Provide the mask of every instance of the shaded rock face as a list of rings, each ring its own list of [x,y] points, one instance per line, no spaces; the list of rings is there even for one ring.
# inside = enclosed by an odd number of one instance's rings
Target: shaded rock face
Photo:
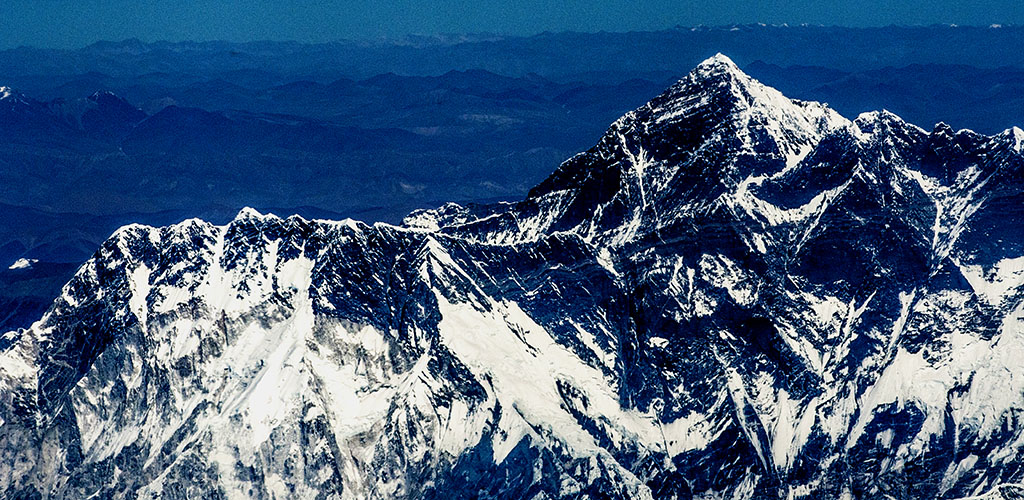
[[[750,79],[719,55],[645,106],[619,119],[595,147],[570,159],[520,203],[467,207],[452,205],[411,214],[402,226],[303,220],[244,211],[226,227],[193,220],[163,228],[132,225],[117,231],[77,273],[45,316],[30,329],[4,334],[0,357],[0,488],[7,498],[895,498],[1020,498],[1024,376],[1019,365],[1024,353],[1024,202],[1020,129],[988,137],[939,125],[929,133],[884,111],[847,120],[820,104],[792,101]]]

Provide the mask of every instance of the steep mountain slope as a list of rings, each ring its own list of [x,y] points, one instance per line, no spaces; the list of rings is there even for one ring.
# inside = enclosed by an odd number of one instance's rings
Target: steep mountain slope
[[[934,123],[939,120],[985,133],[994,133],[1019,123],[1024,110],[1024,101],[1021,97],[1024,84],[1024,70],[1006,67],[995,69],[980,68],[964,64],[912,64],[905,67],[887,67],[849,73],[825,67],[794,66],[784,68],[759,61],[744,66],[744,71],[766,84],[796,98],[826,101],[839,112],[849,116],[883,107],[914,123]]]
[[[725,57],[716,55],[656,99],[616,121],[595,147],[566,161],[520,203],[465,207],[452,204],[411,214],[402,226],[281,218],[245,210],[224,227],[193,219],[164,229],[135,225],[120,229],[78,272],[44,317],[30,329],[8,333],[0,344],[0,488],[11,498],[397,498],[959,498],[1015,498],[1022,475],[1024,383],[1017,361],[1024,352],[1024,258],[1021,130],[988,137],[939,125],[929,133],[884,111],[846,120],[821,104],[793,101],[749,78]]]

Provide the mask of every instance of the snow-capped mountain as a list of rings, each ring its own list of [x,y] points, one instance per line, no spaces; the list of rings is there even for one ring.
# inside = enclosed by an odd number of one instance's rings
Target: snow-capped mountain
[[[122,228],[82,267],[40,322],[0,339],[0,489],[10,498],[1011,498],[1021,497],[1024,400],[1024,179],[1020,129],[989,137],[939,124],[930,133],[883,111],[847,120],[821,104],[793,101],[749,78],[724,56],[715,56],[656,99],[616,121],[596,146],[566,161],[520,203],[465,207],[452,204],[411,214],[402,226],[281,218],[245,210],[224,227],[193,219],[164,229],[137,225]]]

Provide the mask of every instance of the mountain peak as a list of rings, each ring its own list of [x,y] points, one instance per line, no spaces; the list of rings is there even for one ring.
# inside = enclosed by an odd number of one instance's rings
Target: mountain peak
[[[248,206],[244,206],[246,207],[241,208],[233,220],[236,221],[242,221],[251,219],[255,219],[260,220],[266,218],[269,214],[265,215],[253,208]]]
[[[1012,150],[1018,153],[1024,151],[1024,130],[1016,126],[1007,129],[995,136],[997,140],[1009,145]]]
[[[534,199],[555,192],[567,192],[573,203],[554,219],[558,231],[583,226],[591,236],[607,229],[614,239],[625,234],[623,242],[633,237],[637,228],[658,228],[660,215],[707,203],[752,176],[772,175],[794,165],[804,158],[824,136],[851,123],[824,104],[794,100],[746,75],[726,56],[719,54],[706,60],[662,94],[613,123],[597,145],[563,163],[556,172],[532,190],[529,196]],[[637,224],[623,224],[623,220],[635,220]],[[605,206],[615,207],[615,211],[601,209]]]
[[[765,86],[744,72],[726,55],[719,53],[703,61],[688,73],[674,88],[685,89],[691,94],[696,89],[728,89],[732,95],[745,97],[747,101],[755,100],[765,92],[779,94],[771,97],[783,97],[780,93],[769,87]]]
[[[789,99],[780,92],[759,82],[745,73],[728,57],[720,53],[703,61],[684,77],[662,94],[649,103],[651,119],[659,123],[704,116],[713,126],[728,122],[739,123],[742,129],[754,123],[763,125],[771,122],[782,127],[792,127],[819,132],[823,129],[834,129],[847,121],[823,104]]]
[[[664,93],[654,100],[675,101],[692,105],[697,103],[702,107],[708,105],[717,105],[715,95],[728,96],[730,100],[736,103],[747,100],[741,97],[749,97],[753,88],[756,94],[763,86],[745,73],[728,57],[720,53],[703,61]]]
[[[705,129],[705,139],[719,140],[728,136],[740,138],[744,150],[752,153],[774,155],[785,159],[787,165],[797,161],[826,133],[850,122],[824,104],[790,99],[777,90],[763,84],[746,74],[728,57],[720,53],[707,59],[694,68],[689,74],[649,104],[650,115],[647,119],[658,124],[678,121],[689,122],[682,127],[688,130]]]
[[[98,103],[103,101],[120,102],[127,102],[127,101],[115,93],[108,90],[98,90],[90,95],[87,100]]]
[[[862,141],[876,142],[885,138],[890,142],[896,138],[905,143],[910,136],[919,137],[927,135],[926,130],[907,122],[897,115],[887,110],[864,112],[853,121],[853,125]]]
[[[710,77],[720,75],[740,75],[749,79],[749,77],[728,57],[722,53],[718,53],[713,56],[706,59],[699,64],[691,71],[691,75]]]
[[[7,109],[23,108],[24,106],[34,102],[18,91],[8,86],[0,86],[0,100]]]
[[[6,100],[10,100],[20,102],[25,102],[25,97],[20,93],[14,89],[8,86],[0,86],[0,101]]]

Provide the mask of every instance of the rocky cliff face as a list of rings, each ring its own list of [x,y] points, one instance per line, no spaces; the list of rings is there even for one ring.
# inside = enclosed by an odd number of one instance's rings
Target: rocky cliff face
[[[596,146],[570,159],[520,203],[464,207],[452,204],[410,215],[402,226],[303,220],[244,211],[226,227],[193,220],[165,228],[129,226],[118,231],[78,272],[46,315],[31,328],[0,338],[0,489],[10,498],[894,498],[1020,497],[1024,443],[1024,201],[1020,129],[989,137],[939,124],[929,133],[884,111],[847,120],[820,104],[792,101],[750,79],[719,55],[646,105],[617,120]]]

